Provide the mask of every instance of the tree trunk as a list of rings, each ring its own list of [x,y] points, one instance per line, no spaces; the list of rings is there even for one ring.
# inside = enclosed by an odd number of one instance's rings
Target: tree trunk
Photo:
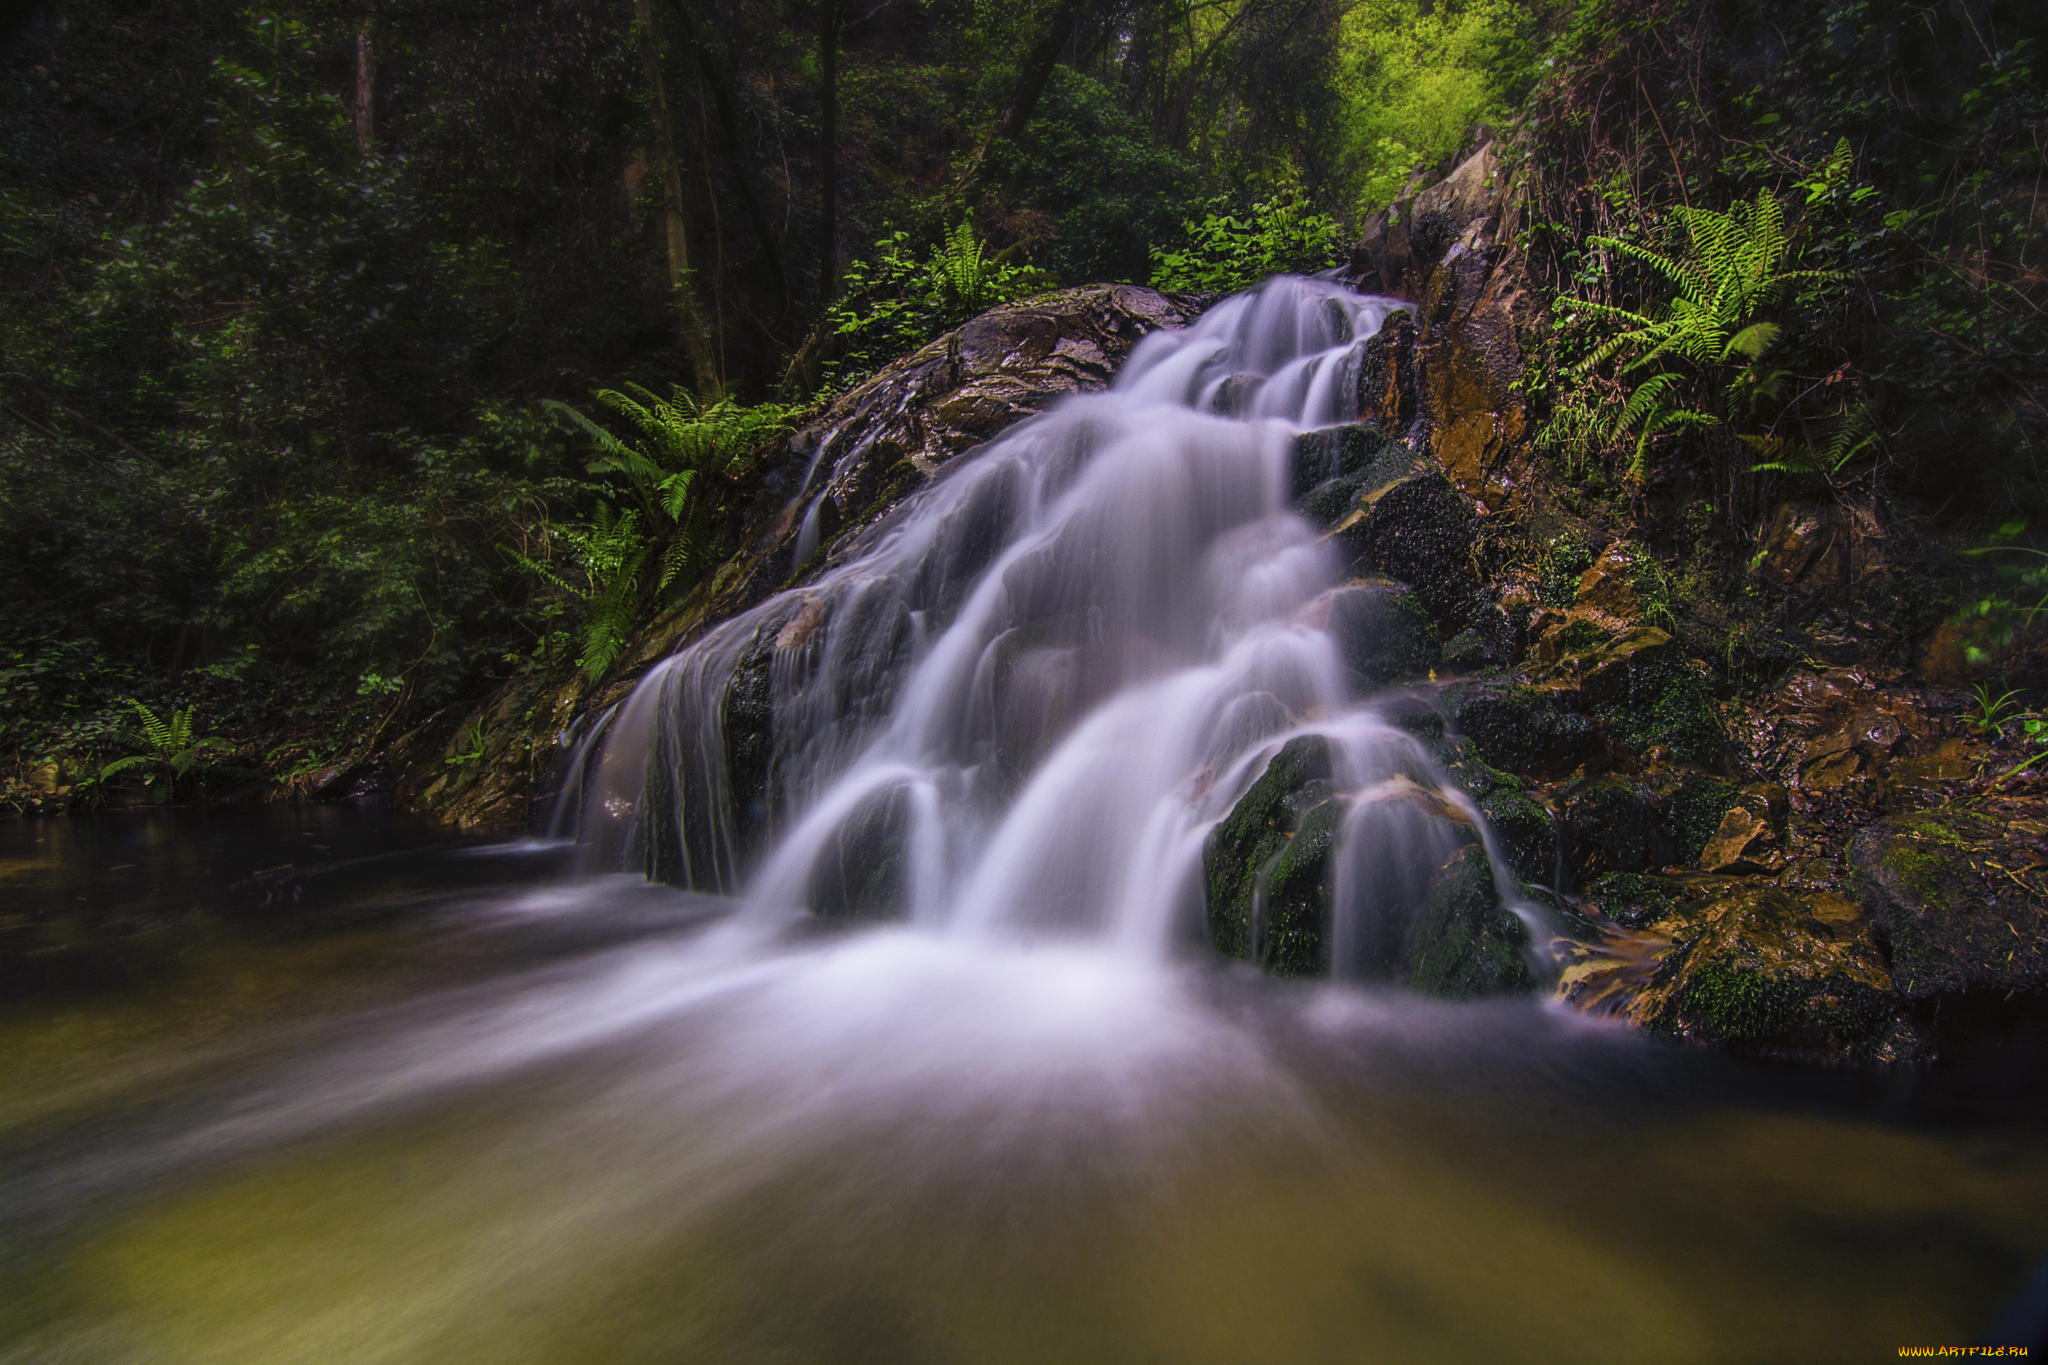
[[[651,0],[634,0],[634,13],[640,44],[655,141],[651,157],[662,194],[661,214],[668,283],[676,305],[682,344],[691,368],[694,387],[701,397],[714,398],[722,392],[722,382],[714,348],[699,306],[692,273],[684,205],[684,185],[667,98],[662,46],[652,13]]]
[[[821,92],[821,217],[819,241],[819,306],[829,308],[836,291],[838,243],[838,62],[842,16],[841,0],[822,0],[823,20],[820,38]]]
[[[365,15],[358,20],[355,35],[355,75],[351,110],[355,145],[359,157],[368,159],[374,152],[374,108],[376,73],[371,16]]]

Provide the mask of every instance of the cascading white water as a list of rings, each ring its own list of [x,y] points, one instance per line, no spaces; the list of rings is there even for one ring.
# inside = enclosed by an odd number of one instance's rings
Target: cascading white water
[[[1337,844],[1331,954],[1339,971],[1359,960],[1360,920],[1400,913],[1455,842],[1440,816],[1400,797],[1442,777],[1419,742],[1362,708],[1315,605],[1341,582],[1339,556],[1289,506],[1295,436],[1355,417],[1359,351],[1397,301],[1358,295],[1330,281],[1284,276],[1214,307],[1192,328],[1147,336],[1108,393],[1074,397],[965,457],[817,578],[727,622],[654,669],[606,727],[588,786],[583,829],[604,859],[705,888],[742,891],[754,916],[773,920],[810,907],[890,914],[948,932],[1004,935],[1059,928],[1156,956],[1199,911],[1202,843],[1290,738],[1313,732],[1330,742],[1336,787],[1356,797]],[[1482,827],[1467,802],[1457,818]]]

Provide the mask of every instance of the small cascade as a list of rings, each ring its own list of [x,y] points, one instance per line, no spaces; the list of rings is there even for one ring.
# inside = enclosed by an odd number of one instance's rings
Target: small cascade
[[[904,919],[937,932],[981,936],[1076,934],[1146,958],[1163,954],[1200,916],[1203,842],[1291,740],[1318,735],[1332,750],[1332,785],[1349,804],[1337,835],[1330,959],[1340,975],[1369,974],[1379,939],[1404,924],[1438,866],[1485,825],[1418,742],[1356,697],[1318,601],[1341,584],[1337,553],[1291,508],[1294,440],[1302,431],[1354,420],[1361,348],[1398,302],[1358,295],[1332,281],[1284,276],[1215,306],[1192,327],[1143,339],[1108,392],[1072,397],[966,456],[827,562],[816,578],[729,620],[651,670],[571,765],[583,795],[580,835],[601,865],[745,897],[747,913],[771,924],[803,911]]]

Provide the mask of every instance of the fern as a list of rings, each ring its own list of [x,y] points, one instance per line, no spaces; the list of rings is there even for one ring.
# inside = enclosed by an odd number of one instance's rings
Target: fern
[[[1737,437],[1764,458],[1752,465],[1752,472],[1773,472],[1797,476],[1818,476],[1832,480],[1849,464],[1879,443],[1874,417],[1868,404],[1855,404],[1835,422],[1826,440],[1817,447],[1793,438],[1775,435],[1741,435]]]
[[[139,767],[168,768],[174,783],[209,755],[232,750],[234,745],[219,737],[200,737],[196,735],[195,708],[188,707],[160,715],[139,700],[129,698],[126,703],[136,714],[147,750],[114,760],[101,769],[99,779],[103,782],[113,775]]]
[[[1758,315],[1782,302],[1794,282],[1838,277],[1835,272],[1784,269],[1791,244],[1781,201],[1761,190],[1753,201],[1738,202],[1724,211],[1685,207],[1674,211],[1687,235],[1687,252],[1676,258],[1622,238],[1595,236],[1587,240],[1651,269],[1677,287],[1658,315],[1574,297],[1560,301],[1590,317],[1620,324],[1622,329],[1595,347],[1575,369],[1582,377],[1620,359],[1619,376],[1642,375],[1614,417],[1600,424],[1608,437],[1634,436],[1628,471],[1632,481],[1644,478],[1649,450],[1657,435],[1681,429],[1724,425],[1744,400],[1773,391],[1782,376],[1761,372],[1761,364],[1782,338],[1781,324]],[[1724,401],[1720,413],[1678,405],[1678,394],[1698,378],[1718,378]]]
[[[665,396],[641,385],[629,383],[592,394],[602,413],[595,417],[567,403],[549,402],[546,410],[589,443],[588,472],[620,480],[638,506],[623,509],[601,500],[587,522],[553,528],[571,568],[564,573],[560,558],[548,564],[507,546],[501,551],[551,586],[583,603],[579,666],[594,681],[616,662],[635,623],[644,573],[656,546],[664,541],[657,591],[705,568],[717,513],[749,456],[790,429],[794,408],[776,404],[743,405],[726,398],[705,402],[679,386]]]

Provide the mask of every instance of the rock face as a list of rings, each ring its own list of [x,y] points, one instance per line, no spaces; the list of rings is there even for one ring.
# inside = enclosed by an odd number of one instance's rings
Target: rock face
[[[529,823],[531,792],[546,785],[559,735],[624,695],[641,672],[701,630],[812,574],[881,520],[886,510],[962,453],[1069,393],[1105,388],[1134,343],[1149,332],[1186,323],[1189,313],[1170,297],[1141,286],[1108,284],[1062,290],[993,309],[903,358],[834,400],[762,462],[739,550],[705,583],[659,614],[629,643],[618,669],[597,687],[536,677],[514,682],[471,717],[439,716],[393,745],[384,762],[401,775],[394,794],[402,807],[456,827],[516,829]],[[462,763],[452,762],[448,736],[466,734],[469,721],[481,726],[482,753]],[[759,737],[739,734],[734,741],[743,750],[759,749]]]
[[[1898,991],[1911,1000],[1922,1001],[1977,992],[2038,993],[2048,989],[2048,819],[1961,808],[1938,808],[1885,819],[1859,833],[1850,848],[1850,861],[1877,940],[1887,949]]]
[[[1369,222],[1352,256],[1353,278],[1363,287],[1416,302],[1413,324],[1388,330],[1384,352],[1367,363],[1361,387],[1365,413],[1412,438],[1463,491],[1488,502],[1508,493],[1511,458],[1520,453],[1529,424],[1518,386],[1525,366],[1520,337],[1532,309],[1515,257],[1519,212],[1494,144],[1488,141],[1442,180],[1406,193]]]

